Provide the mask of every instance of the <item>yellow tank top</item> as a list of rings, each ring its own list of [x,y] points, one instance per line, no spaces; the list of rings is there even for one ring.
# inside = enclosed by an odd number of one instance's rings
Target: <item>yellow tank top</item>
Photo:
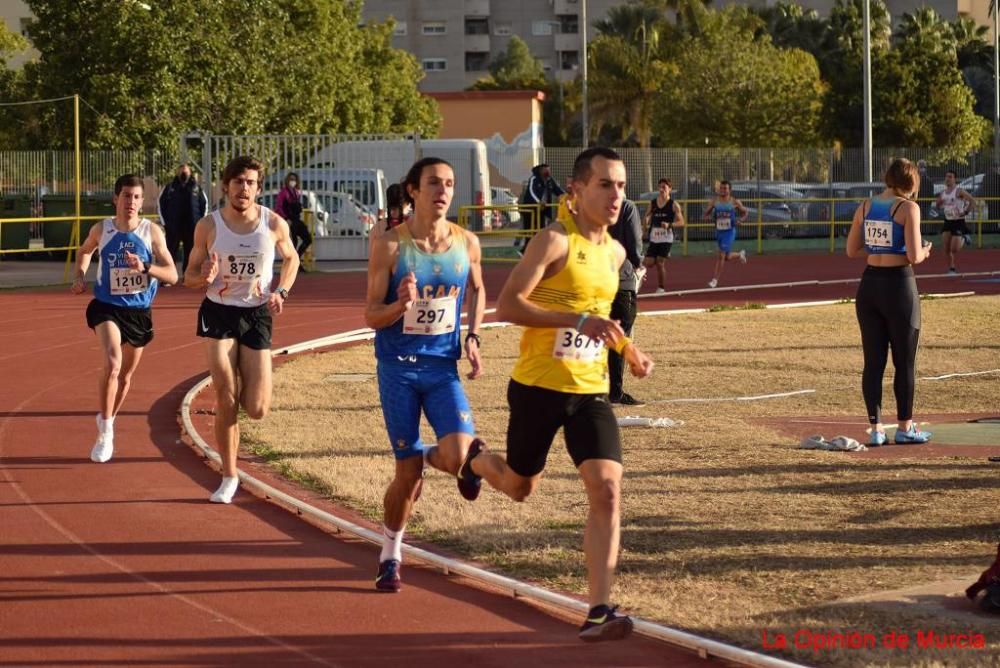
[[[526,327],[520,345],[520,355],[511,376],[518,383],[573,394],[599,394],[608,392],[607,351],[603,345],[592,342],[571,327],[562,329]],[[602,243],[595,244],[581,235],[572,217],[561,207],[559,221],[567,231],[568,253],[565,267],[556,274],[539,282],[528,299],[535,304],[551,311],[594,314],[607,318],[618,286],[619,270],[611,237],[605,232]]]

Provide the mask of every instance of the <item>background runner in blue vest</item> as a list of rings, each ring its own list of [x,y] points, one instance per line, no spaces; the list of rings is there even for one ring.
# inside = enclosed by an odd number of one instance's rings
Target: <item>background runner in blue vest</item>
[[[470,381],[482,374],[479,331],[485,308],[485,292],[482,280],[480,246],[477,236],[447,221],[446,215],[454,194],[455,179],[452,165],[439,158],[427,157],[412,165],[403,182],[405,197],[413,206],[412,216],[374,240],[369,265],[365,324],[376,330],[375,349],[380,397],[389,443],[395,457],[395,475],[384,496],[383,542],[375,585],[378,591],[393,592],[400,590],[401,544],[405,526],[420,492],[425,463],[456,477],[470,450],[478,452],[481,442],[476,438],[471,410],[458,374],[457,363],[464,352],[471,366]],[[479,495],[481,478],[471,473],[458,480],[459,492],[470,501]],[[437,446],[423,444],[419,432],[422,411],[436,434]],[[465,296],[468,300],[468,334],[461,336],[461,309]]]
[[[732,247],[736,237],[736,228],[738,224],[744,222],[748,215],[748,211],[739,200],[731,196],[731,185],[729,181],[723,179],[719,185],[717,196],[710,201],[709,206],[704,215],[704,219],[714,223],[718,251],[713,278],[709,281],[708,286],[713,289],[717,286],[726,262],[738,259],[744,265],[747,261],[746,251],[733,252]]]
[[[643,261],[643,266],[647,269],[655,265],[658,282],[656,294],[665,294],[666,278],[666,261],[669,257],[674,239],[674,229],[684,226],[684,216],[678,203],[672,197],[672,184],[669,178],[660,178],[658,185],[659,194],[656,199],[651,200],[644,216],[643,224],[646,231],[645,236],[649,243]]]
[[[151,306],[159,281],[169,285],[178,281],[177,270],[167,248],[164,234],[158,226],[139,217],[144,201],[143,180],[134,174],[118,177],[114,187],[115,216],[93,226],[78,250],[75,279],[70,289],[75,295],[85,292],[85,277],[95,250],[99,256],[98,273],[94,288],[94,298],[87,307],[87,323],[97,334],[101,349],[103,368],[99,384],[99,412],[96,417],[98,436],[91,453],[91,460],[100,463],[108,462],[113,455],[114,420],[127,394],[145,346],[153,337]]]
[[[269,412],[272,396],[272,364],[271,353],[272,317],[281,314],[298,271],[299,259],[291,240],[289,226],[281,216],[256,203],[264,170],[262,162],[250,156],[236,156],[226,166],[221,177],[226,204],[200,220],[196,226],[190,263],[184,276],[185,287],[207,291],[198,313],[196,335],[205,338],[209,369],[216,395],[215,437],[222,460],[222,481],[209,500],[214,503],[230,504],[239,484],[237,461],[240,437],[237,413],[241,406],[251,419],[260,420]],[[280,274],[273,290],[275,254],[282,258]]]
[[[885,445],[886,439],[881,414],[883,376],[890,348],[895,370],[893,387],[897,404],[897,428],[894,439],[896,444],[916,444],[928,442],[932,434],[917,429],[912,419],[915,384],[915,360],[921,324],[920,302],[912,266],[930,257],[931,243],[922,239],[920,229],[920,208],[913,200],[919,190],[920,179],[917,167],[906,159],[895,159],[884,176],[887,188],[881,194],[866,201],[856,210],[846,244],[847,255],[852,258],[866,258],[867,265],[859,285],[856,300],[856,314],[860,326],[864,358],[862,389],[871,428],[870,446]]]

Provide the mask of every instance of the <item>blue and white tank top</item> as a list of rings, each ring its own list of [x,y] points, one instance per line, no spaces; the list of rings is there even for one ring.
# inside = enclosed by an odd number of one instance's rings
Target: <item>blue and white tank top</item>
[[[275,243],[270,232],[270,210],[260,205],[258,226],[249,234],[236,234],[228,228],[219,210],[213,211],[212,216],[215,226],[215,237],[208,253],[217,252],[219,259],[219,272],[207,291],[207,297],[212,301],[220,304],[244,307],[256,307],[268,302],[273,274]]]
[[[99,301],[122,307],[135,308],[149,308],[157,290],[158,281],[147,274],[138,273],[130,269],[125,258],[125,253],[130,252],[136,255],[144,262],[153,263],[151,221],[141,219],[135,230],[123,232],[116,228],[114,218],[109,218],[101,221],[101,235],[98,247],[99,263],[97,278],[94,288],[94,295]]]
[[[717,233],[725,233],[735,229],[737,222],[736,208],[732,201],[725,202],[717,200],[714,205],[713,216],[715,227]]]
[[[897,223],[894,219],[894,213],[903,199],[895,198],[871,198],[870,206],[864,218],[863,227],[865,249],[870,254],[885,254],[906,255],[904,225]]]
[[[458,360],[462,354],[460,315],[470,266],[465,236],[462,228],[450,223],[451,244],[447,251],[439,253],[425,253],[417,247],[410,233],[408,225],[404,223],[395,228],[399,238],[399,257],[392,271],[384,304],[396,302],[399,284],[408,273],[413,272],[416,277],[418,300],[402,317],[390,326],[377,330],[375,338],[376,358],[390,360],[415,356],[425,356]]]

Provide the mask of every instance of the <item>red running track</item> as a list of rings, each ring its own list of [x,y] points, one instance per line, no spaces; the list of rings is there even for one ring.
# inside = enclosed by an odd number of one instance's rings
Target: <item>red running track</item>
[[[5,341],[0,360],[0,592],[0,663],[18,665],[212,665],[453,666],[705,665],[687,652],[636,636],[622,643],[587,646],[575,639],[575,624],[520,602],[414,566],[405,567],[405,592],[393,597],[372,592],[376,547],[334,537],[243,491],[231,507],[206,502],[219,479],[180,439],[177,412],[184,393],[204,375],[203,347],[193,333],[199,295],[177,288],[162,290],[155,307],[156,337],[148,348],[116,427],[116,454],[111,463],[97,466],[87,459],[94,439],[95,379],[100,366],[95,338],[83,321],[87,298],[53,290],[0,292],[0,327]],[[305,275],[276,326],[275,345],[285,345],[362,325],[363,275],[356,274]],[[748,266],[728,266],[723,285],[859,276],[861,265],[842,256],[752,258]],[[642,310],[752,301],[797,301],[853,295],[854,285],[643,299]],[[671,285],[677,289],[702,287],[711,271],[711,258],[670,260]],[[999,284],[948,277],[920,283],[922,291],[1000,292]],[[983,272],[1000,266],[1000,252],[963,253],[963,269]],[[494,298],[508,269],[488,270],[487,289]]]

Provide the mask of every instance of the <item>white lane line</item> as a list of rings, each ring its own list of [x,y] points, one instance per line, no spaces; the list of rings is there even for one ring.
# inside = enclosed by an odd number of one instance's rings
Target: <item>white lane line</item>
[[[730,397],[704,398],[683,398],[654,400],[646,403],[650,404],[685,403],[704,403],[719,402],[742,401],[752,401],[763,400],[815,393],[816,389],[805,389],[793,391],[761,395]]]
[[[992,370],[972,372],[961,372],[946,374],[940,376],[928,377],[922,377],[918,380],[935,381],[959,377],[965,377],[985,375],[1000,373],[1000,369],[992,369]]]

